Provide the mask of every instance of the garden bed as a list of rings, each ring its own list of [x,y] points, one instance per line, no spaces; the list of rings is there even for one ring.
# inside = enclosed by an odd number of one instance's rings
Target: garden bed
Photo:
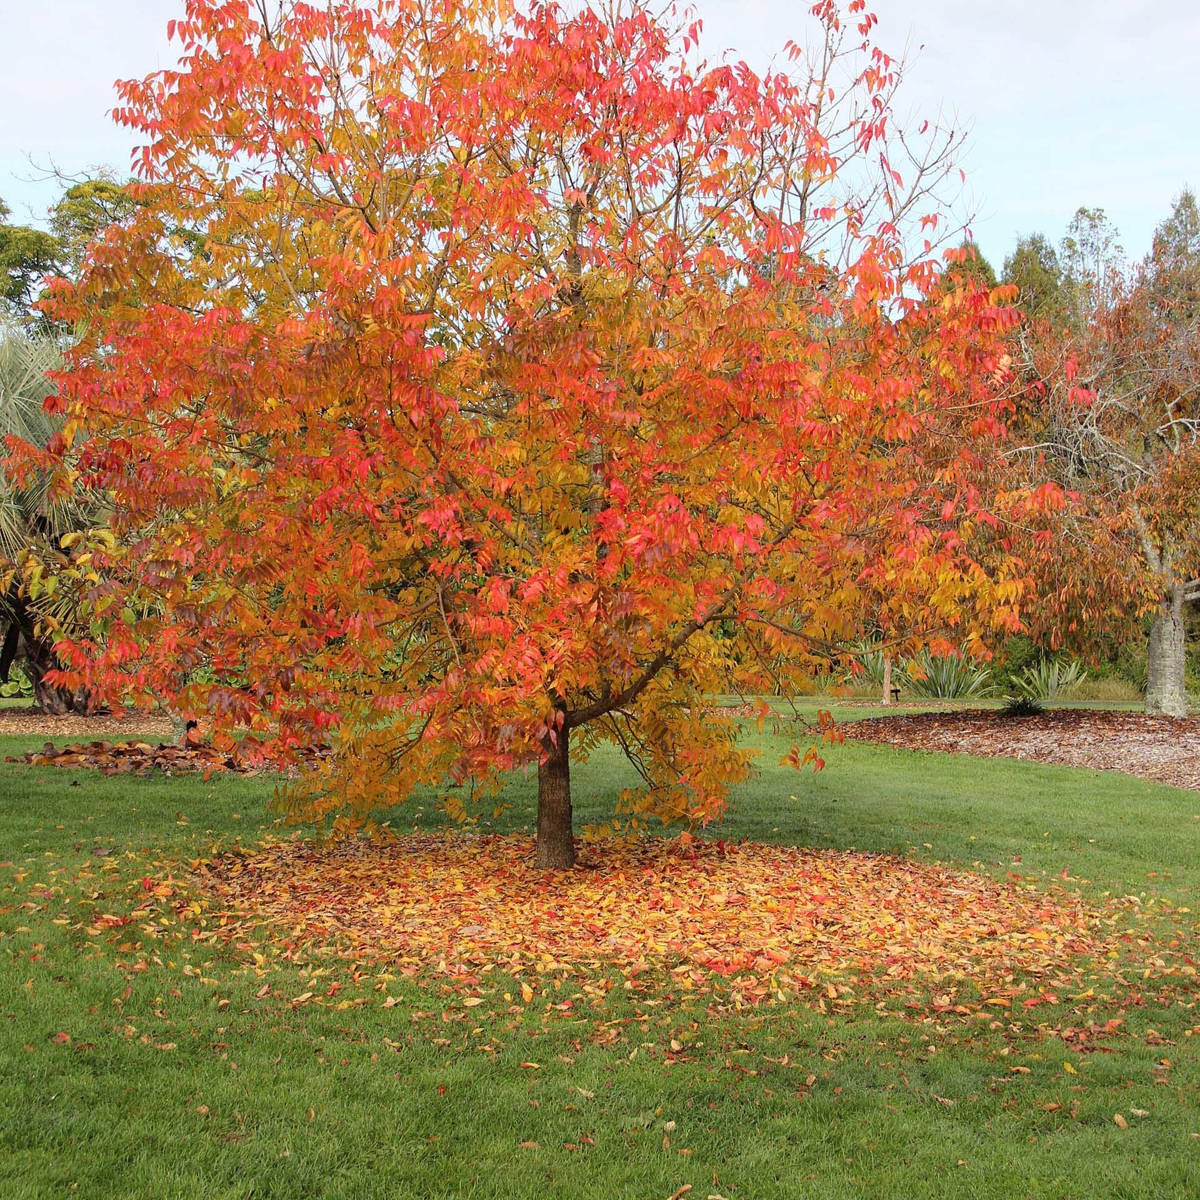
[[[848,738],[913,750],[951,752],[1117,771],[1177,787],[1200,791],[1200,718],[1166,718],[1131,712],[1084,709],[1057,709],[1026,717],[1011,717],[998,710],[912,713],[847,722],[842,728]]]

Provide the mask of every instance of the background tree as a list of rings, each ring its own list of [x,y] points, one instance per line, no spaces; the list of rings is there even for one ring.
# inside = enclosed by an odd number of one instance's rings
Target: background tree
[[[30,307],[40,292],[44,277],[56,268],[60,244],[53,235],[32,227],[11,224],[7,221],[12,211],[0,199],[0,316],[11,318],[28,316]]]
[[[7,320],[35,324],[42,320],[34,311],[34,305],[42,293],[47,276],[74,276],[80,271],[88,245],[99,239],[111,224],[127,219],[135,204],[128,186],[106,176],[71,182],[50,214],[49,230],[9,224],[10,209],[0,199],[0,311]]]
[[[1052,290],[1053,271],[1036,276],[1046,295],[1039,309],[1049,315],[1025,327],[1023,357],[1030,386],[1026,419],[1031,470],[1056,477],[1073,495],[1061,515],[1058,546],[1043,561],[1050,584],[1044,618],[1082,632],[1101,628],[1100,613],[1123,609],[1127,620],[1153,610],[1148,647],[1147,711],[1171,715],[1186,714],[1184,606],[1200,594],[1200,505],[1196,501],[1200,462],[1200,301],[1200,225],[1194,196],[1185,190],[1155,234],[1151,251],[1134,270],[1127,269],[1114,232],[1098,210],[1080,209],[1063,244],[1058,292]]]
[[[1020,305],[1028,322],[1047,323],[1053,328],[1062,330],[1069,318],[1069,309],[1061,264],[1055,247],[1039,232],[1019,238],[1012,254],[1005,259],[1002,275],[1003,283],[1017,287]]]
[[[101,507],[89,497],[56,494],[46,472],[32,472],[20,483],[6,473],[0,475],[0,652],[0,679],[7,683],[13,663],[21,662],[33,688],[36,705],[51,714],[88,710],[87,693],[55,683],[49,676],[62,667],[54,650],[55,641],[77,621],[80,576],[69,549],[76,536],[103,521]],[[43,404],[54,388],[47,375],[62,364],[62,350],[50,334],[0,324],[0,435],[39,447],[51,445],[62,423],[46,413]]]
[[[66,189],[50,214],[50,230],[56,241],[55,272],[73,279],[81,270],[88,247],[101,238],[110,226],[126,220],[132,215],[135,205],[129,185],[107,176],[74,181]]]
[[[948,263],[938,288],[944,290],[956,287],[968,286],[990,291],[999,285],[995,270],[973,241],[965,239],[949,257]]]
[[[969,471],[998,429],[994,378],[1009,314],[969,288],[926,301],[939,276],[934,246],[911,258],[903,230],[937,226],[932,194],[949,165],[954,136],[892,137],[890,102],[899,77],[860,3],[816,5],[813,48],[790,47],[795,76],[690,63],[697,25],[676,35],[637,3],[602,13],[450,3],[258,7],[192,1],[172,31],[185,53],[178,70],[124,85],[119,118],[146,136],[134,212],[90,252],[77,283],[56,286],[51,313],[83,330],[61,380],[62,458],[112,497],[125,555],[110,557],[91,598],[97,636],[69,648],[73,679],[137,704],[159,699],[210,716],[220,738],[247,724],[280,751],[337,733],[337,777],[318,778],[299,798],[308,816],[394,803],[421,782],[488,780],[517,765],[538,764],[537,862],[559,868],[573,862],[569,757],[615,741],[641,771],[645,786],[620,800],[626,817],[708,821],[749,764],[711,697],[737,684],[791,683],[830,639],[862,627],[856,578],[884,544],[892,560],[923,563],[932,604],[951,609],[969,580],[981,622],[1012,622],[1012,604],[971,557],[987,509]]]

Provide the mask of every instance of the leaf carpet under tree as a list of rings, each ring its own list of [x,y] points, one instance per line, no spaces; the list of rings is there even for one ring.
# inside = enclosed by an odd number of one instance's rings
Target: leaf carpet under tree
[[[950,995],[963,982],[985,994],[1030,995],[1071,985],[1078,963],[1109,952],[1115,912],[1086,904],[1077,894],[884,855],[742,843],[647,839],[585,843],[579,869],[559,875],[535,869],[528,837],[423,834],[399,838],[275,842],[198,862],[193,881],[203,893],[196,936],[246,944],[258,934],[287,947],[337,946],[348,958],[391,961],[415,974],[428,967],[455,978],[498,968],[535,979],[539,973],[614,968],[627,979],[668,970],[679,986],[700,991],[718,989],[746,1002],[806,993],[850,1003],[859,986],[918,981]]]

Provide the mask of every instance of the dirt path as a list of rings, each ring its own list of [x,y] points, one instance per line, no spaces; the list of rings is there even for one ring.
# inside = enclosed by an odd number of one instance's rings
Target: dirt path
[[[955,752],[986,757],[1006,757],[1035,762],[1114,770],[1177,787],[1200,791],[1200,717],[1180,719],[1148,716],[1140,713],[1061,708],[1030,717],[1005,717],[999,711],[928,712],[851,721],[841,727],[848,738],[916,750]]]

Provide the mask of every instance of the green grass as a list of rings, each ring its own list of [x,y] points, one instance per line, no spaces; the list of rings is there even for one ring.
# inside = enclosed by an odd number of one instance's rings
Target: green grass
[[[247,970],[246,956],[182,938],[146,938],[133,927],[91,936],[55,918],[117,909],[142,874],[264,833],[269,780],[143,779],[0,765],[0,1197],[196,1197],[668,1197],[690,1183],[690,1197],[1194,1197],[1200,1189],[1200,1013],[1188,988],[1130,1003],[1136,984],[1104,1000],[987,1019],[905,1015],[902,1003],[830,1013],[796,1003],[730,1013],[669,992],[592,999],[578,978],[548,982],[571,1012],[504,1003],[504,980],[485,981],[488,1003],[468,1012],[434,981],[404,981],[369,963],[267,961]],[[1092,896],[1130,893],[1188,903],[1200,886],[1200,796],[1110,774],[847,745],[828,752],[829,768],[817,776],[776,766],[790,738],[757,735],[762,775],[737,791],[719,836],[902,853],[986,870],[1058,879],[1064,869]],[[600,754],[572,773],[580,822],[603,819],[627,778],[616,759]],[[506,792],[513,806],[488,828],[527,828],[532,807],[530,782],[516,779]],[[392,814],[395,828],[438,823],[432,796]],[[342,985],[330,1001],[292,1006],[290,997]],[[1114,1016],[1124,1021],[1113,1036],[1088,1028]],[[42,741],[12,738],[0,750],[15,754]]]

